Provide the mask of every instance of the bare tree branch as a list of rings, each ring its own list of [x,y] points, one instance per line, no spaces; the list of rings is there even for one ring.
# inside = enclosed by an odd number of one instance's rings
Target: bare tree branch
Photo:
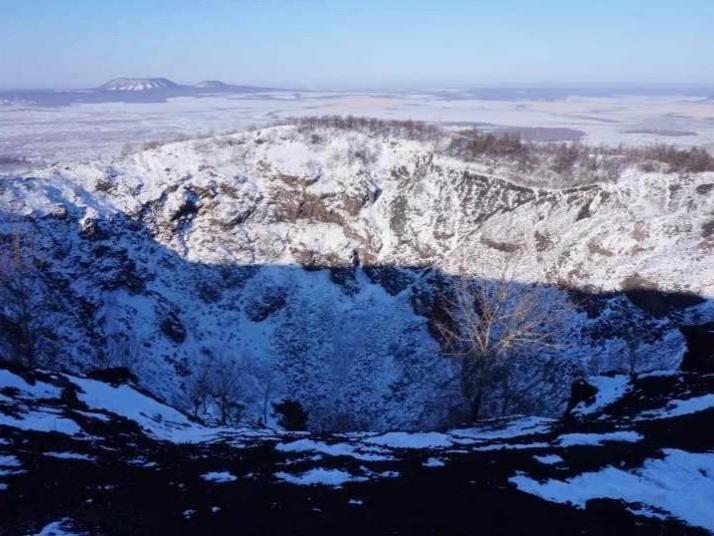
[[[499,390],[503,399],[502,414],[508,411],[508,402],[514,395],[513,390],[518,388],[513,381],[513,373],[519,357],[538,351],[558,349],[565,345],[557,339],[567,319],[573,312],[569,301],[555,288],[517,282],[505,271],[499,279],[474,282],[461,280],[451,287],[452,297],[446,299],[446,318],[437,324],[437,328],[445,344],[447,354],[461,360],[461,382],[464,395],[471,405],[471,418],[480,418],[484,399]]]

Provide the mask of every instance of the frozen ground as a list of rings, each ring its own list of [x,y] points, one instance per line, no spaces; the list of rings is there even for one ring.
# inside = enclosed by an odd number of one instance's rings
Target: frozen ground
[[[474,518],[484,533],[527,534],[536,526],[543,534],[654,534],[699,535],[714,532],[714,463],[711,398],[714,381],[712,374],[680,374],[642,377],[604,402],[599,396],[583,400],[579,411],[561,419],[522,417],[484,421],[473,426],[433,432],[314,434],[266,428],[212,428],[194,421],[129,384],[110,385],[84,376],[0,369],[0,524],[0,534],[235,534],[238,527],[241,534],[471,534]],[[71,422],[74,426],[45,427],[46,421]],[[592,383],[591,387],[609,389],[617,381]]]
[[[681,145],[699,145],[714,149],[714,100],[706,100],[706,89],[699,96],[691,92],[668,95],[662,92],[644,95],[603,92],[520,92],[513,90],[498,92],[451,92],[441,91],[414,93],[264,91],[260,92],[177,97],[155,102],[102,102],[44,105],[0,98],[0,166],[6,158],[27,158],[32,160],[55,161],[90,159],[119,152],[128,144],[241,130],[251,125],[262,125],[283,117],[305,115],[346,114],[393,119],[416,119],[457,125],[480,124],[485,128],[508,127],[522,129],[525,136],[553,140],[579,138],[586,143],[635,144],[666,142]]]

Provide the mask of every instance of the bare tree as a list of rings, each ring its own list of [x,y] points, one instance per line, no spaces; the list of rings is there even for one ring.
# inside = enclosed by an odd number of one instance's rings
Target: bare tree
[[[193,417],[198,418],[201,414],[206,412],[209,399],[211,395],[211,388],[212,372],[208,360],[204,358],[195,369],[187,385],[187,396],[192,408]]]
[[[556,348],[561,344],[558,340],[567,317],[572,311],[566,298],[557,289],[531,284],[518,283],[505,275],[495,280],[472,282],[461,281],[455,284],[451,293],[454,297],[447,299],[443,317],[436,325],[443,338],[449,355],[459,358],[461,362],[460,376],[463,394],[470,404],[471,417],[476,419],[481,416],[485,399],[496,392],[501,394],[501,413],[505,414],[509,410],[510,401],[520,388],[515,382],[514,373],[521,358],[536,351]]]
[[[633,382],[637,377],[638,373],[642,372],[643,365],[645,365],[645,360],[640,352],[640,345],[644,342],[649,342],[646,334],[641,333],[647,329],[645,322],[642,322],[642,327],[638,330],[634,322],[623,322],[619,334],[625,344],[625,364],[627,373]]]
[[[246,361],[250,367],[250,373],[256,380],[260,394],[261,418],[261,422],[263,426],[267,426],[269,415],[271,408],[271,404],[274,394],[274,390],[277,384],[276,371],[275,367],[268,365],[257,366],[251,361]]]
[[[226,424],[239,420],[243,405],[239,400],[240,383],[241,375],[238,365],[232,360],[226,359],[217,362],[210,372],[209,381],[210,395],[216,406],[220,415],[220,424]]]
[[[206,414],[213,415],[213,410],[217,411],[220,424],[225,425],[239,420],[244,406],[240,400],[242,374],[239,365],[232,360],[227,358],[217,359],[211,354],[203,357],[186,384],[186,396],[191,408],[193,416],[198,418]]]
[[[33,367],[39,364],[44,348],[52,337],[47,320],[47,305],[43,289],[39,288],[40,283],[33,236],[16,232],[4,236],[0,246],[0,290],[2,302],[0,306],[0,318],[3,322],[6,333],[11,336],[11,346],[14,351],[14,359],[28,366]]]

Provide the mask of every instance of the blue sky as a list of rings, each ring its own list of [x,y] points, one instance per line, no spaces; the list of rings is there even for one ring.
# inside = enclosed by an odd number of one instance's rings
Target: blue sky
[[[236,83],[300,87],[362,88],[431,87],[512,84],[561,84],[630,82],[648,84],[714,83],[714,0],[568,0],[438,0],[329,1],[315,0],[171,0],[0,0],[0,87],[90,87],[117,76],[165,76],[182,83],[214,78]]]

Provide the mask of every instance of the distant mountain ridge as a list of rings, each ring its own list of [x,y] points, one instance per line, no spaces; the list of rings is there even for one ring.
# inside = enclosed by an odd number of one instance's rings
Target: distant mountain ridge
[[[169,79],[161,77],[155,78],[119,78],[113,79],[97,88],[101,92],[125,92],[148,93],[200,93],[204,90],[209,90],[223,92],[259,90],[263,90],[268,89],[250,86],[246,86],[231,84],[218,80],[204,80],[194,84],[179,84]]]
[[[76,103],[127,102],[164,102],[170,98],[199,96],[209,94],[238,94],[289,91],[285,89],[230,84],[215,80],[206,80],[194,85],[177,83],[169,79],[160,77],[153,78],[116,78],[98,87],[72,90],[24,90],[0,91],[0,105],[20,104],[50,106],[64,106]]]
[[[201,88],[218,89],[226,89],[234,86],[218,80],[205,80],[196,84],[195,87]]]
[[[178,89],[184,87],[166,78],[116,78],[100,86],[99,89],[105,91],[148,91],[160,89]]]

